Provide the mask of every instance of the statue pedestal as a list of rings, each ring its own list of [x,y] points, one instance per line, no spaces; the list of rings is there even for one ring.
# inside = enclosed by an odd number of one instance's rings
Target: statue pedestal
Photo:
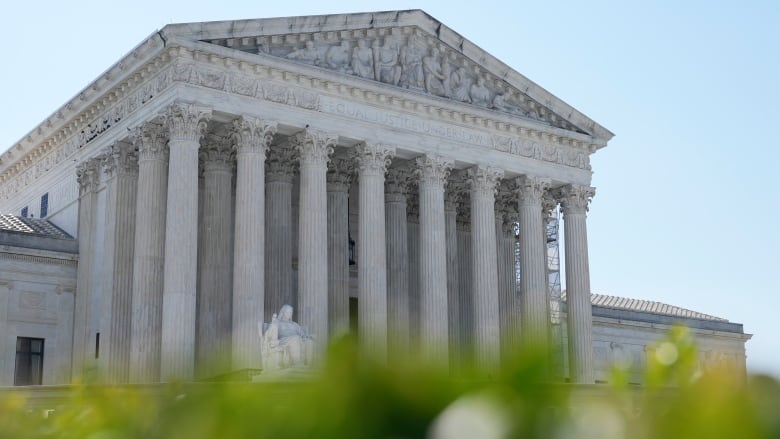
[[[288,367],[290,368],[266,370],[254,375],[251,380],[253,382],[268,382],[291,381],[312,381],[316,376],[315,370],[310,367]]]

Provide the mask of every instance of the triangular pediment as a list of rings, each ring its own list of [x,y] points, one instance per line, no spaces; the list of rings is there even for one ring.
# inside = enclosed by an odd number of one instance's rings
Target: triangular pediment
[[[604,142],[613,136],[610,132],[423,12],[408,11],[282,18],[175,25],[167,26],[164,31],[247,53],[268,55],[381,83],[531,120],[564,130],[590,135]]]

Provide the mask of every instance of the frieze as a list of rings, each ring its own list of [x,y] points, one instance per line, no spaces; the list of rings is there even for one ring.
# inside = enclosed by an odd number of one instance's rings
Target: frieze
[[[584,151],[565,145],[554,145],[542,142],[536,139],[502,135],[498,134],[488,135],[466,128],[458,127],[409,115],[327,97],[322,97],[320,109],[323,112],[343,116],[362,121],[434,136],[492,149],[512,154],[590,171],[591,169],[589,155]]]
[[[414,132],[426,134],[489,148],[493,148],[493,142],[490,136],[471,130],[433,121],[423,119],[409,115],[385,110],[381,110],[374,107],[323,97],[321,101],[321,112],[344,116],[366,122],[378,124],[393,128],[399,128]]]
[[[254,54],[265,54],[334,71],[462,102],[493,110],[527,118],[567,130],[584,133],[576,127],[541,104],[487,71],[478,64],[462,55],[459,51],[447,46],[436,38],[412,26],[395,28],[266,36],[244,38],[240,40],[212,39],[205,42]]]
[[[393,98],[391,103],[418,110],[437,111],[440,116],[460,117],[463,121],[508,131],[510,135],[482,133],[471,129],[412,116],[399,112],[388,111],[324,96],[307,88],[283,85],[272,78],[292,80],[286,73],[257,65],[252,69],[246,68],[247,64],[226,70],[211,69],[195,61],[199,58],[185,48],[173,48],[119,85],[72,122],[57,131],[49,138],[0,175],[0,199],[8,199],[42,175],[73,156],[79,150],[102,135],[177,81],[306,109],[344,116],[359,120],[444,138],[535,159],[590,171],[588,144],[577,140],[550,136],[508,124],[451,112]],[[421,80],[416,65],[402,66],[401,75],[398,79],[399,84],[415,84]],[[340,65],[341,49],[325,50],[325,59],[329,66]],[[355,89],[339,87],[338,93],[356,93],[362,97],[380,99],[388,97]],[[397,71],[384,70],[380,64],[379,77],[382,82],[396,82]],[[418,59],[412,47],[399,51],[399,58]],[[61,112],[52,118],[65,118]],[[171,54],[178,56],[169,63]],[[386,62],[389,58],[385,54],[381,58]],[[351,69],[344,64],[345,72]]]
[[[119,91],[109,93],[89,111],[83,114],[93,114],[103,109],[101,114],[88,119],[83,115],[76,118],[74,122],[62,128],[54,134],[39,147],[27,154],[24,159],[7,170],[0,180],[0,199],[7,200],[47,172],[68,159],[78,151],[145,104],[152,100],[161,91],[170,86],[172,78],[171,66],[154,75],[144,74],[152,78],[146,82],[141,84],[140,74],[132,77],[115,88],[119,90],[133,89],[124,99],[118,100]],[[38,161],[33,167],[31,161],[36,157]],[[55,117],[63,118],[61,114]]]

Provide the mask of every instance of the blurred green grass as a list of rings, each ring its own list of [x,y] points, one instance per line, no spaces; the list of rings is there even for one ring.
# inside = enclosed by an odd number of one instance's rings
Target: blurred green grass
[[[657,346],[648,361],[644,387],[629,386],[621,370],[616,367],[610,385],[577,386],[551,382],[548,373],[549,355],[545,349],[523,348],[514,358],[506,359],[503,369],[492,373],[466,368],[450,373],[407,359],[381,365],[360,357],[353,339],[344,339],[333,345],[321,373],[310,378],[291,382],[238,383],[178,383],[113,386],[86,383],[70,386],[66,399],[55,404],[47,411],[31,407],[24,392],[9,392],[0,397],[0,438],[279,438],[706,438],[780,438],[780,383],[768,376],[740,376],[729,370],[698,371],[696,346],[686,328],[674,328]]]

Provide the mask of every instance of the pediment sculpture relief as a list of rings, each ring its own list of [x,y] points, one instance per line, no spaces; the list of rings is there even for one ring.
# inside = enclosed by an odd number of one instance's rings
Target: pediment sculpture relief
[[[292,35],[269,36],[240,39],[253,43],[236,46],[238,40],[212,40],[207,42],[228,46],[252,53],[263,53],[355,76],[458,101],[535,120],[560,128],[580,132],[577,128],[545,107],[486,71],[475,63],[431,37],[411,28],[395,28],[373,36],[367,36],[359,31]]]

